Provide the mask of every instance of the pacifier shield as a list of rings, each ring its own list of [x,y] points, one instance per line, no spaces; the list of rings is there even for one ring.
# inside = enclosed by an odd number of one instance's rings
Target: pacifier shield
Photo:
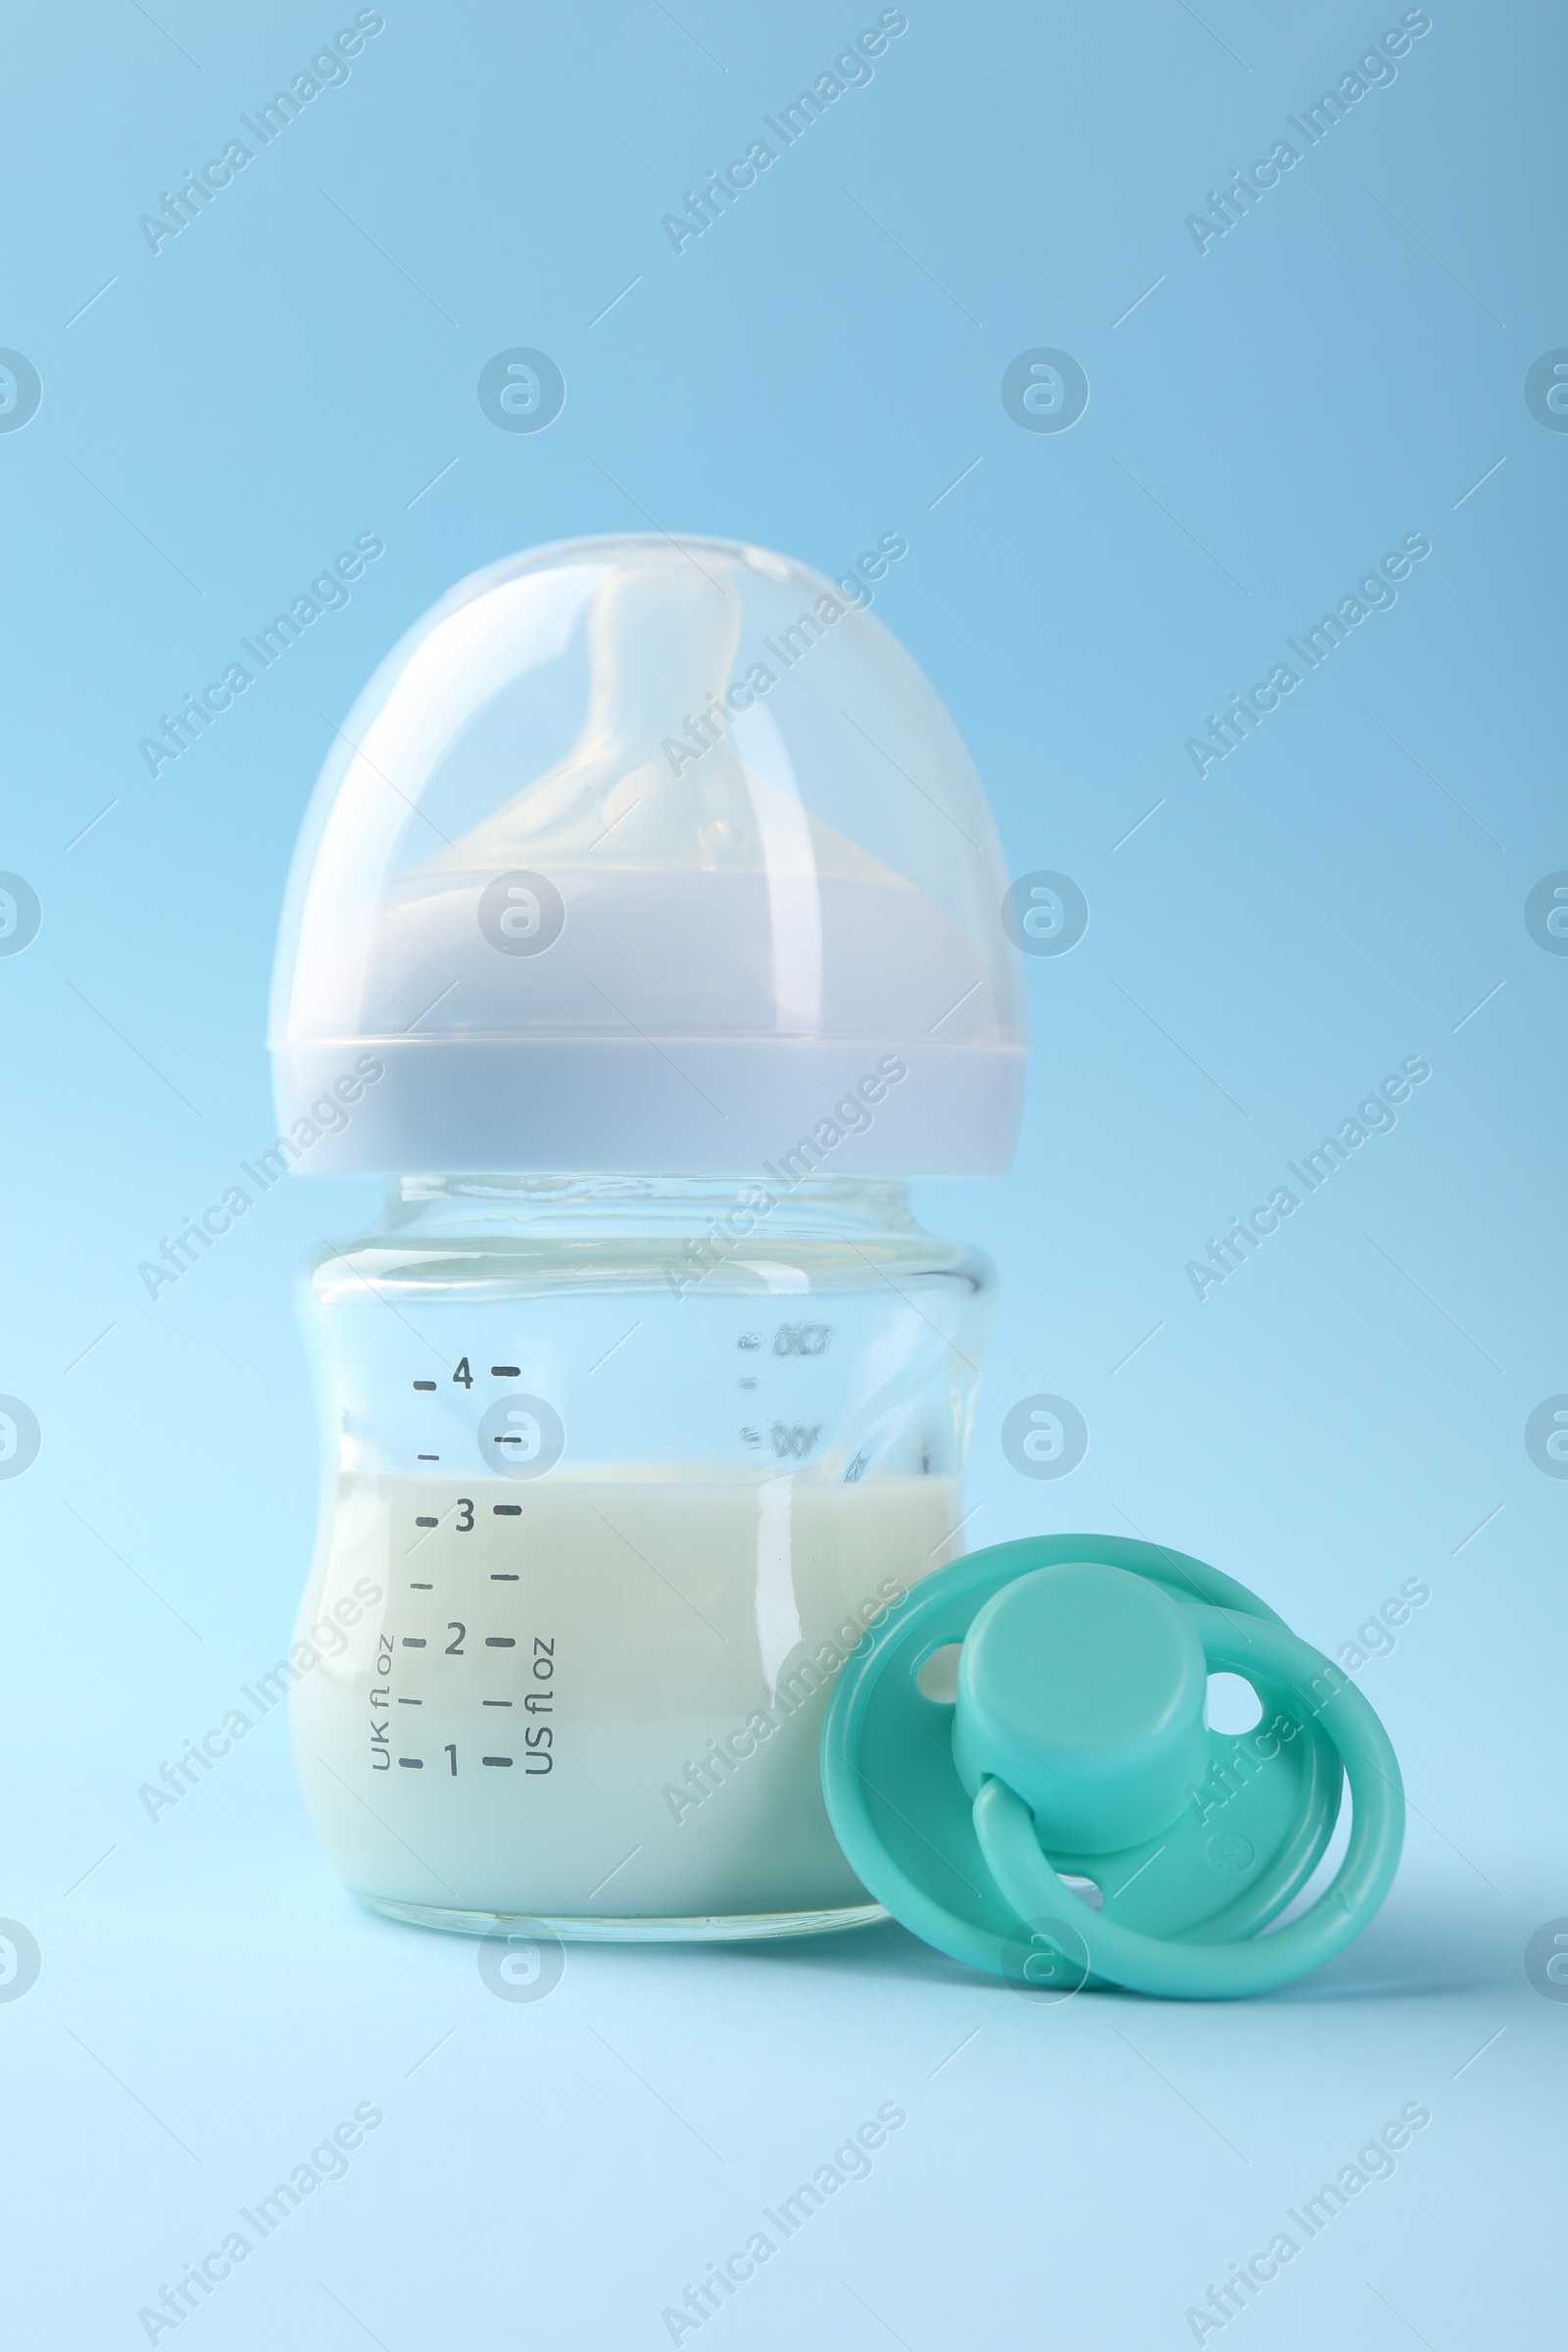
[[[1069,1535],[1023,1540],[972,1554],[914,1585],[842,1671],[824,1721],[821,1778],[838,1840],[862,1883],[903,1923],[949,1955],[1021,1982],[1018,1953],[1030,1951],[1030,1919],[1051,1909],[1083,1914],[1091,1952],[1100,1919],[1143,1936],[1214,1942],[1256,1935],[1305,1883],[1331,1838],[1344,1782],[1339,1755],[1309,1708],[1291,1698],[1272,1662],[1248,1658],[1282,1622],[1253,1592],[1187,1554],[1124,1538]],[[1034,1851],[1062,1877],[1092,1880],[1102,1890],[1102,1910],[1091,1913],[1066,1891],[1022,1911],[1004,1895],[976,1836],[976,1795],[988,1784],[1007,1788],[1033,1822]],[[1223,1625],[1229,1665],[1252,1682],[1263,1703],[1258,1729],[1239,1737],[1210,1732],[1202,1722],[1208,1660],[1189,1612]],[[960,1645],[955,1701],[928,1699],[916,1679],[934,1650]]]

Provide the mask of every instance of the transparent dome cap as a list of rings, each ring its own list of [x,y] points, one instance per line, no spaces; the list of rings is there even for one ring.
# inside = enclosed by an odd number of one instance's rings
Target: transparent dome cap
[[[319,1170],[729,1172],[781,1162],[808,1143],[841,1173],[999,1172],[1009,1162],[1021,1097],[1024,1027],[1001,908],[1006,880],[984,794],[956,731],[909,655],[841,584],[761,548],[637,534],[564,543],[508,559],[462,581],[413,628],[380,666],[339,731],[300,835],[278,945],[270,1032],[278,1117]]]

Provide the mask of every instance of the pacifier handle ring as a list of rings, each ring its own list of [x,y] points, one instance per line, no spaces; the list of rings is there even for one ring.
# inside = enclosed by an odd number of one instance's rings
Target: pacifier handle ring
[[[1250,1618],[1243,1638],[1224,1611],[1197,1605],[1188,1608],[1212,1671],[1264,1672],[1299,1703],[1307,1720],[1317,1720],[1336,1747],[1349,1783],[1354,1817],[1345,1860],[1329,1889],[1298,1920],[1248,1942],[1222,1944],[1168,1940],[1137,1933],[1092,1910],[1068,1888],[1040,1848],[1030,1808],[1004,1782],[988,1777],[974,1799],[973,1820],[981,1850],[998,1885],[1022,1921],[1068,1922],[1086,1945],[1091,1976],[1158,1997],[1232,1998],[1273,1989],[1326,1961],[1350,1941],[1375,1912],[1393,1882],[1402,1844],[1404,1814],[1402,1782],[1391,1742],[1372,1707],[1340,1669],[1283,1626]],[[1327,1698],[1313,1686],[1329,1677]]]

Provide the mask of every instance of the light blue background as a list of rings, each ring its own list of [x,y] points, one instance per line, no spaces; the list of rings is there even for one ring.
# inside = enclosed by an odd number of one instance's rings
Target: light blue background
[[[94,0],[12,19],[7,40],[4,342],[40,369],[43,407],[0,451],[8,579],[1,860],[41,894],[43,931],[0,971],[7,1049],[3,1387],[39,1414],[43,1453],[1,1493],[8,1763],[4,1910],[39,1938],[43,1977],[0,2017],[8,2150],[9,2343],[101,2351],[360,2101],[386,2113],[358,2155],[187,2324],[210,2346],[662,2345],[661,2312],[885,2100],[909,2112],[882,2156],[710,2325],[731,2345],[1190,2344],[1183,2313],[1409,2100],[1432,2126],[1237,2322],[1254,2347],[1541,2342],[1560,2209],[1567,2016],[1525,1980],[1526,1937],[1568,1908],[1563,1840],[1564,1485],[1526,1457],[1525,1416],[1567,1383],[1560,1194],[1564,960],[1526,934],[1526,892],[1568,858],[1558,694],[1567,445],[1526,410],[1526,368],[1563,343],[1563,22],[1546,8],[1434,4],[1432,31],[1238,227],[1200,256],[1183,220],[1400,17],[1398,7],[1157,0],[1102,11],[917,3],[889,54],[714,228],[676,257],[659,221],[875,17],[831,0],[761,14],[719,0],[545,9],[387,5],[385,31],[198,220],[154,257],[136,223],[353,14]],[[373,1187],[283,1186],[156,1305],[135,1267],[273,1134],[263,1035],[271,943],[291,843],[332,727],[391,641],[455,579],[513,548],[645,522],[771,542],[835,571],[887,529],[910,541],[876,603],[946,698],[989,785],[1012,871],[1066,870],[1093,907],[1082,945],[1027,967],[1036,1047],[1024,1143],[1009,1181],[921,1187],[928,1223],[985,1244],[1004,1286],[972,1463],[973,1543],[1053,1527],[1147,1532],[1241,1577],[1330,1648],[1412,1575],[1433,1598],[1361,1681],[1402,1754],[1413,1806],[1405,1865],[1383,1916],[1338,1964],[1275,1999],[1208,2009],[1092,1997],[1046,2008],[945,1964],[894,1928],[800,1949],[576,1950],[549,2001],[508,2006],[482,1986],[472,1946],[368,1920],[340,1894],[303,1821],[279,1714],[155,1829],[134,1792],[281,1650],[305,1570],[315,1504],[314,1428],[289,1275],[317,1235],[355,1229]],[[1432,1080],[1239,1275],[1199,1303],[1182,1267],[1409,1054]],[[1199,782],[1183,741],[1411,531],[1434,553],[1246,746]],[[136,742],[362,530],[387,555],[157,783]],[[1004,1411],[1037,1391],[1077,1402],[1092,1446],[1069,1482],[1026,1482],[1000,1451]],[[497,432],[474,397],[484,361],[518,343],[551,353],[569,390],[548,433]],[[1018,430],[998,392],[1007,361],[1038,344],[1075,354],[1093,396],[1069,433]]]

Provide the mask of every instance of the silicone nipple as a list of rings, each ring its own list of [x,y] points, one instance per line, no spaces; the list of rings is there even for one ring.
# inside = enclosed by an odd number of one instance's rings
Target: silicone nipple
[[[674,551],[612,572],[594,592],[586,624],[591,689],[583,728],[565,758],[451,845],[413,870],[432,877],[522,866],[714,870],[857,878],[908,889],[907,882],[804,809],[776,729],[753,689],[730,690],[742,620],[741,599],[729,584]],[[775,771],[770,777],[743,757],[743,742]]]

